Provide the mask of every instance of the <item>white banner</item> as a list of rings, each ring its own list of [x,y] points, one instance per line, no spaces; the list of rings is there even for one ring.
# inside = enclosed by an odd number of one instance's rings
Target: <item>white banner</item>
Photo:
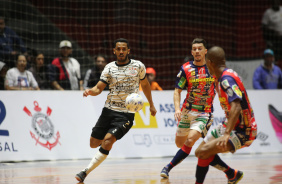
[[[80,159],[91,158],[97,150],[89,148],[89,140],[92,129],[101,113],[108,92],[103,92],[100,96],[83,98],[81,91],[0,91],[0,161],[44,160],[63,159]],[[135,123],[132,129],[120,140],[115,143],[110,153],[109,157],[116,158],[173,156],[178,150],[174,143],[176,127],[176,123],[174,119],[173,91],[152,91],[153,99],[158,112],[155,118],[150,115],[149,108],[149,104],[145,103],[143,108],[135,117]],[[281,90],[256,91],[250,90],[248,92],[254,111],[258,127],[258,137],[250,147],[237,151],[242,153],[282,152],[282,143],[279,142],[270,120],[268,109],[269,104],[273,105],[278,111],[282,112],[282,105]],[[212,128],[221,122],[224,117],[217,98],[215,100],[214,124]],[[195,149],[202,140],[201,138],[194,147],[191,153],[193,155]],[[182,91],[182,100],[184,99],[185,91]],[[146,99],[142,93],[144,100]]]

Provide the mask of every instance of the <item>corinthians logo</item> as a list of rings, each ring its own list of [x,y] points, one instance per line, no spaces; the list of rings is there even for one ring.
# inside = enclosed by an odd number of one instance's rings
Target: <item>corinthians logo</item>
[[[51,121],[49,117],[52,113],[52,109],[49,107],[47,107],[46,115],[40,111],[42,110],[37,101],[34,101],[34,110],[36,111],[34,115],[33,116],[29,109],[25,106],[23,110],[28,116],[32,117],[32,120],[31,120],[34,133],[30,131],[31,136],[36,142],[35,146],[36,145],[38,144],[50,150],[55,147],[58,143],[60,144],[59,140],[60,136],[59,132],[58,130],[55,137],[54,130],[54,126]]]

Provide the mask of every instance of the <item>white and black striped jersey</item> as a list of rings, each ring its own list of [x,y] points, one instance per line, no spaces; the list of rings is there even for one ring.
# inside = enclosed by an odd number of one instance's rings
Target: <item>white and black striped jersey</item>
[[[146,69],[144,64],[140,61],[132,59],[130,59],[129,63],[128,63],[124,65],[119,65],[114,61],[106,65],[101,75],[100,80],[101,81],[109,85],[109,88],[110,92],[107,96],[107,99],[104,107],[109,108],[109,109],[121,112],[130,112],[126,109],[125,104],[125,100],[128,95],[132,93],[139,93],[139,86],[140,80],[143,80],[146,76]]]

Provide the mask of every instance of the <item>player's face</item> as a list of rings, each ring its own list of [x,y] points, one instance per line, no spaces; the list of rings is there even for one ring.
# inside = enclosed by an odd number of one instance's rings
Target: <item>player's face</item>
[[[130,49],[128,48],[127,43],[123,42],[118,42],[117,41],[116,46],[113,51],[114,51],[115,56],[116,55],[118,63],[119,62],[127,62],[129,53],[130,53]]]
[[[199,62],[203,61],[205,60],[205,56],[207,52],[207,50],[202,43],[196,43],[192,45],[192,48],[191,53],[193,56],[194,57],[194,61]]]

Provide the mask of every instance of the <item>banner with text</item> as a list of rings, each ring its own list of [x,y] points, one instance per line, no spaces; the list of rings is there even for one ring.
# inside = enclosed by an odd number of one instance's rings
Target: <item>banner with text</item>
[[[98,149],[93,149],[89,147],[89,140],[92,129],[100,115],[108,92],[104,91],[100,96],[83,98],[81,91],[0,91],[0,161],[44,160],[67,159],[80,159],[91,158]],[[149,105],[143,93],[141,93],[145,102],[142,110],[135,115],[135,123],[131,130],[120,140],[116,142],[110,152],[109,157],[115,158],[152,157],[173,156],[178,150],[174,142],[177,123],[174,119],[173,91],[153,91],[152,94],[155,106],[158,112],[155,117],[150,116]],[[282,104],[281,91],[277,90],[259,91],[249,90],[248,94],[253,107],[258,127],[258,137],[250,147],[239,150],[238,153],[253,153],[276,152],[282,152],[282,141],[281,137],[282,133],[282,119],[281,115],[282,109]],[[224,114],[219,104],[218,98],[216,96],[214,106],[214,122],[212,128],[218,125],[224,118]],[[191,153],[193,156],[195,148],[202,142],[202,137],[195,145]],[[182,101],[186,92],[182,91]]]

